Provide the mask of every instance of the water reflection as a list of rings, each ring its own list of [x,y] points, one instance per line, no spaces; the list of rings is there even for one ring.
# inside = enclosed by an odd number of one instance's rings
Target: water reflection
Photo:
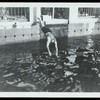
[[[92,36],[87,36],[87,43],[86,48],[91,49],[93,47],[94,43],[94,42],[91,37]]]

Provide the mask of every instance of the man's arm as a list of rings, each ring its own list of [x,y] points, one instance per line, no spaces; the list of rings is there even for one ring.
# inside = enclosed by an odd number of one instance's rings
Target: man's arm
[[[58,50],[57,41],[55,41],[55,45],[56,51],[56,55],[58,58]]]
[[[40,21],[39,22],[41,29],[44,25],[45,27],[45,22],[39,18],[36,18]]]
[[[49,54],[49,56],[51,56],[50,47],[49,49],[50,41],[51,41],[50,37],[47,37],[47,42],[46,46]]]

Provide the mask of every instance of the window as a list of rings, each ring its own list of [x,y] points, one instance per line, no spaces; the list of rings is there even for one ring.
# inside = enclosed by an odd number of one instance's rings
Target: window
[[[54,11],[54,18],[63,19],[68,19],[69,15],[69,9],[67,8],[55,8]]]
[[[45,7],[47,8],[41,8],[41,15],[46,16],[46,15],[50,17],[50,15],[52,19],[68,19],[69,17],[69,8],[49,8]]]
[[[47,15],[52,16],[53,14],[53,8],[41,8],[41,14],[43,15]]]
[[[29,8],[27,7],[7,7],[3,8],[5,7],[0,7],[0,21],[14,21],[25,22],[29,21]]]
[[[100,8],[79,8],[78,11],[78,16],[81,17],[99,17],[100,15]]]

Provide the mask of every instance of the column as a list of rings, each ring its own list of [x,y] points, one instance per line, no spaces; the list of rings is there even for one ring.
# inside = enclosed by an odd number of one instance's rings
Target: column
[[[18,6],[18,16],[20,16],[19,12],[20,8]]]
[[[34,10],[33,12],[33,7],[30,7],[29,15],[30,17],[30,22],[33,23],[34,15],[33,17],[34,13],[33,15]]]
[[[52,18],[53,20],[54,18],[54,13],[55,7],[53,7]]]
[[[37,20],[37,18],[36,11],[37,13],[36,9],[37,11],[36,7],[33,7],[33,15],[34,13],[33,18],[33,22],[36,22]]]
[[[39,17],[40,19],[41,15],[41,7],[37,7],[36,13],[37,17]]]
[[[76,6],[71,6],[69,10],[69,23],[77,23],[78,19],[78,7]]]

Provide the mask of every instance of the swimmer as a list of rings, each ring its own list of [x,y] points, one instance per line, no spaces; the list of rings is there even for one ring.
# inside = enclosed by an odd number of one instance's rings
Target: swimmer
[[[54,43],[55,45],[56,53],[55,54],[57,58],[58,56],[58,50],[57,41],[55,37],[53,35],[51,30],[47,27],[46,28],[46,24],[43,20],[43,19],[42,17],[40,21],[40,18],[38,18],[40,26],[42,31],[45,35],[47,39],[46,47],[48,51],[50,57],[51,55],[52,57],[52,53],[50,52],[50,48],[49,47],[51,43]]]

